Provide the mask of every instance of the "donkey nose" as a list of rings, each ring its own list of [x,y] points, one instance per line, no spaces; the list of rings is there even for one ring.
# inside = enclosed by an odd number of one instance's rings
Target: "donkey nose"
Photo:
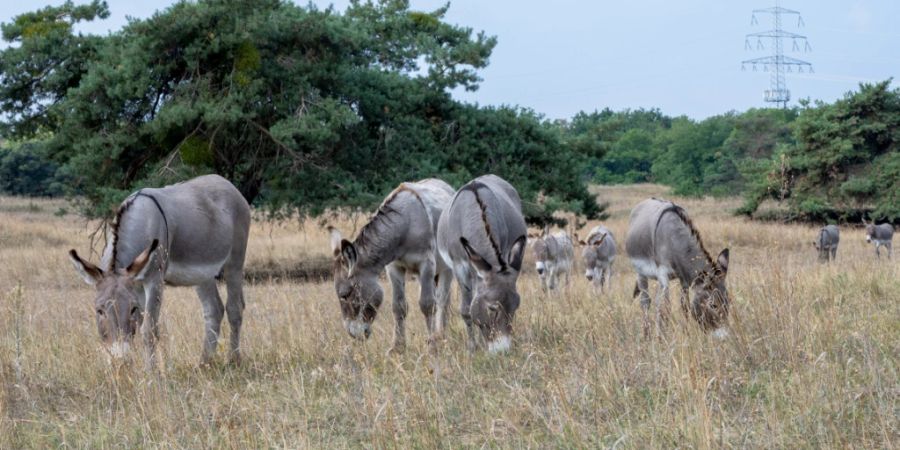
[[[542,268],[537,268],[537,272],[540,276],[541,275],[544,273],[544,269]]]
[[[350,335],[354,338],[359,340],[363,340],[368,338],[371,334],[371,330],[369,324],[363,322],[358,320],[354,320],[347,325],[347,330]]]
[[[589,275],[591,274],[587,275],[586,276],[586,277],[588,281],[592,281],[593,277],[593,275]]]

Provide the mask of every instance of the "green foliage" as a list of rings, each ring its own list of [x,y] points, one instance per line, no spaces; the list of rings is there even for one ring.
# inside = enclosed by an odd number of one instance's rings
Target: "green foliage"
[[[8,195],[15,195],[41,197],[47,197],[58,196],[62,194],[65,180],[57,174],[57,165],[40,155],[36,145],[32,143],[27,143],[16,147],[0,146],[0,193]]]
[[[653,182],[670,185],[678,195],[735,195],[749,188],[744,171],[755,172],[754,162],[771,156],[778,144],[790,142],[792,138],[789,124],[797,116],[794,110],[753,109],[741,114],[729,113],[698,121],[682,117],[671,118],[656,110],[641,110],[614,112],[607,109],[600,112],[577,114],[567,129],[567,140],[576,151],[588,158],[586,170],[595,181],[603,184]]]
[[[631,183],[652,181],[651,166],[660,152],[656,139],[659,134],[671,127],[672,120],[657,110],[629,110],[618,112],[605,109],[599,112],[577,114],[567,128],[567,141],[574,150],[588,158],[588,171],[594,180],[601,183]]]
[[[858,221],[864,217],[874,220],[897,221],[900,217],[900,162],[897,143],[900,138],[900,89],[889,90],[891,79],[877,84],[861,84],[858,92],[851,92],[833,104],[817,103],[804,103],[795,124],[795,144],[784,147],[781,164],[771,164],[768,171],[757,175],[757,180],[768,179],[770,184],[781,185],[780,191],[758,189],[748,192],[745,210],[752,213],[762,198],[780,196],[788,199],[790,209],[799,219],[821,221],[840,219]]]
[[[142,186],[165,184],[203,173],[216,172],[232,180],[249,200],[272,214],[316,215],[333,206],[374,207],[398,182],[439,175],[458,185],[469,178],[490,171],[506,177],[518,187],[533,220],[545,220],[557,206],[595,216],[601,211],[588,193],[580,170],[584,163],[556,128],[531,112],[505,108],[485,109],[456,103],[448,94],[453,88],[475,90],[497,39],[443,21],[447,6],[431,12],[410,11],[408,0],[353,1],[344,14],[278,0],[202,0],[179,2],[146,20],[133,20],[124,28],[105,37],[72,35],[71,23],[109,14],[101,1],[80,8],[68,4],[20,16],[3,28],[5,39],[18,44],[0,52],[0,110],[10,118],[5,131],[18,140],[49,132],[51,137],[41,142],[42,150],[60,164],[60,174],[71,177],[71,187],[84,196],[87,215],[104,215],[128,192]],[[24,33],[28,26],[41,26],[40,31]]]

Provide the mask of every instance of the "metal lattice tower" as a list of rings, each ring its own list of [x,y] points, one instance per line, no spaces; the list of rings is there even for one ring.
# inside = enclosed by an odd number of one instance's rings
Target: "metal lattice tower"
[[[778,5],[778,0],[776,0],[776,7],[752,10],[751,25],[758,25],[756,14],[770,14],[773,18],[774,28],[770,30],[746,35],[745,42],[745,50],[754,50],[751,39],[756,38],[755,50],[766,50],[763,39],[770,38],[772,55],[742,61],[742,70],[746,70],[746,65],[751,65],[753,71],[757,71],[757,67],[761,66],[763,71],[771,72],[770,88],[764,91],[764,101],[776,103],[786,108],[787,103],[790,99],[790,91],[786,88],[785,73],[790,73],[795,66],[798,73],[813,72],[811,63],[784,55],[783,41],[788,39],[792,40],[792,51],[812,51],[806,36],[782,30],[782,20],[784,15],[797,15],[797,27],[802,27],[804,23],[798,11],[783,8]]]

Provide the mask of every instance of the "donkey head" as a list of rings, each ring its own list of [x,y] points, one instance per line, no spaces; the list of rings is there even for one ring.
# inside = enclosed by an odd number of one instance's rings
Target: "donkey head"
[[[692,293],[691,312],[693,317],[698,321],[705,331],[715,330],[714,334],[718,337],[724,337],[727,333],[724,328],[727,322],[729,307],[729,299],[725,282],[728,268],[729,250],[725,248],[712,264],[691,287]]]
[[[829,257],[830,253],[829,249],[824,246],[822,242],[820,242],[822,239],[821,233],[818,238],[812,242],[814,246],[817,251],[818,257],[818,262],[823,263],[829,261]]]
[[[866,242],[870,244],[875,237],[876,229],[874,222],[872,223],[867,223],[866,226]]]
[[[535,239],[533,242],[532,250],[536,268],[539,277],[543,278],[548,270],[550,269],[548,266],[553,263],[550,260],[550,252],[546,237],[546,233]]]
[[[600,280],[600,267],[599,262],[601,258],[600,249],[603,243],[609,234],[604,232],[600,238],[592,242],[588,242],[581,240],[578,241],[580,246],[582,246],[582,256],[585,266],[585,276],[588,281]]]
[[[507,255],[500,257],[499,267],[492,265],[475,250],[463,236],[459,239],[470,261],[477,271],[479,282],[476,294],[470,306],[470,314],[473,321],[480,329],[491,353],[508,351],[511,345],[512,322],[520,303],[520,298],[517,292],[516,283],[522,265],[527,236],[522,235],[512,245]]]
[[[105,271],[91,263],[80,258],[74,248],[68,253],[76,270],[86,282],[96,288],[96,295],[94,304],[96,321],[101,341],[112,356],[118,358],[126,356],[134,336],[142,323],[142,305],[139,293],[140,284],[150,269],[155,258],[159,241],[154,239],[148,248],[138,255],[127,268]]]
[[[343,238],[337,229],[330,227],[331,239],[331,245],[333,253],[333,273],[335,290],[338,297],[344,326],[352,337],[358,339],[367,339],[371,333],[371,325],[383,300],[383,291],[378,281],[378,273],[368,270],[363,270],[356,265],[359,257],[357,246]]]

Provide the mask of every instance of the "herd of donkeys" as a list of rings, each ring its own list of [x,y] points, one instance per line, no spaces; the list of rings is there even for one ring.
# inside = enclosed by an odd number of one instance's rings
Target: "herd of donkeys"
[[[336,228],[330,227],[334,285],[345,329],[353,338],[367,339],[384,296],[379,277],[385,270],[392,286],[392,307],[395,319],[392,353],[405,350],[405,322],[408,308],[404,293],[407,274],[419,279],[419,306],[425,318],[431,348],[440,341],[447,323],[451,283],[456,279],[460,294],[460,312],[468,332],[467,346],[471,351],[486,346],[491,353],[507,352],[512,344],[512,323],[520,303],[517,282],[529,241],[543,289],[557,291],[561,275],[567,280],[574,265],[574,242],[565,232],[528,236],[519,195],[513,186],[496,175],[484,175],[470,181],[457,190],[438,178],[403,183],[391,192],[353,241],[344,238]],[[243,272],[251,219],[250,207],[232,183],[218,175],[207,175],[170,186],[142,189],[128,196],[119,207],[98,266],[83,259],[72,249],[68,255],[84,281],[96,288],[95,315],[101,342],[112,357],[124,357],[139,329],[143,336],[148,364],[153,365],[159,333],[158,321],[164,285],[194,286],[201,301],[205,326],[201,363],[208,363],[216,352],[221,323],[227,313],[230,329],[229,360],[240,361],[240,334],[244,305]],[[695,320],[703,330],[721,338],[726,335],[729,301],[725,282],[729,258],[728,248],[711,257],[686,211],[672,202],[651,198],[641,202],[632,210],[625,245],[626,252],[638,276],[633,295],[640,297],[644,334],[662,333],[669,319],[668,287],[670,280],[679,279],[681,311]],[[616,240],[603,225],[593,228],[585,240],[574,239],[581,245],[586,277],[599,291],[610,284],[611,267],[616,254]],[[824,227],[815,241],[821,259],[834,258],[839,238],[837,226]],[[867,225],[867,239],[891,252],[892,225]],[[657,281],[655,316],[651,318],[649,280]],[[216,281],[223,280],[226,287],[228,303],[222,304]]]

